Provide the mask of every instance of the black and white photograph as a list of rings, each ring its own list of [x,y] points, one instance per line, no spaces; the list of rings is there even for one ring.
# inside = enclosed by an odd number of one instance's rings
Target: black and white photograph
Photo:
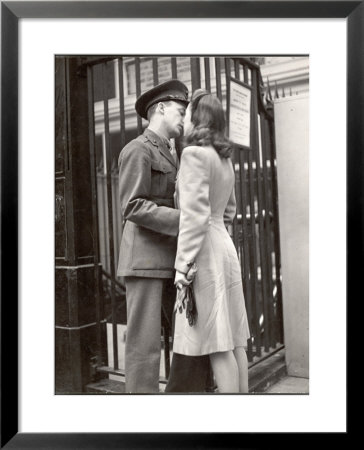
[[[309,87],[310,59],[307,54],[277,55],[58,55],[55,61],[55,395],[196,394],[309,394]]]

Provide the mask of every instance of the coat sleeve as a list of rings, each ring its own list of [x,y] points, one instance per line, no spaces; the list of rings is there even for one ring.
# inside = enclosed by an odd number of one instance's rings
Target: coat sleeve
[[[151,187],[151,159],[147,148],[140,141],[137,146],[135,143],[122,151],[119,160],[119,195],[122,213],[124,220],[128,220],[138,225],[165,235],[177,236],[179,223],[179,211],[173,208],[158,205],[150,199]]]
[[[236,202],[235,191],[234,187],[233,187],[229,200],[224,213],[224,223],[226,227],[232,224],[233,221],[236,214]]]
[[[179,272],[187,273],[189,268],[188,264],[194,262],[196,257],[200,250],[208,228],[210,219],[211,212],[209,196],[209,182],[210,176],[209,161],[203,148],[197,147],[188,147],[183,150],[182,154],[178,185],[179,191],[180,223],[175,267]]]

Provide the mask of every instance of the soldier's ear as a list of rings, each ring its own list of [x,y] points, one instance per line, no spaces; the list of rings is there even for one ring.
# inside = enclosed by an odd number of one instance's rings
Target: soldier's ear
[[[165,110],[165,104],[163,102],[159,102],[157,107],[161,114],[164,114]]]

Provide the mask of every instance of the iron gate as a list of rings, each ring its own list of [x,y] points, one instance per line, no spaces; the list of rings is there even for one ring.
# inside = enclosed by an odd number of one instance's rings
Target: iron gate
[[[83,62],[87,70],[89,106],[90,149],[93,203],[93,226],[96,260],[102,265],[102,274],[95,268],[97,292],[98,351],[95,363],[98,371],[119,375],[123,374],[122,347],[126,321],[125,291],[122,281],[115,276],[122,231],[122,220],[118,197],[118,175],[117,160],[120,152],[127,142],[141,134],[147,123],[135,113],[134,104],[137,97],[148,88],[171,78],[178,78],[186,84],[190,92],[199,87],[203,87],[220,97],[228,118],[231,80],[251,91],[250,118],[250,145],[235,145],[233,156],[236,180],[237,215],[231,228],[231,232],[240,260],[247,311],[251,334],[248,344],[248,359],[251,366],[281,348],[284,340],[283,333],[281,277],[277,181],[273,110],[269,95],[263,86],[259,67],[252,58],[236,57],[154,57],[148,56],[128,57],[110,56],[106,57],[85,57]],[[162,333],[162,348],[164,352],[165,378],[169,376],[170,331],[164,322]],[[181,143],[176,139],[177,154],[181,153]]]

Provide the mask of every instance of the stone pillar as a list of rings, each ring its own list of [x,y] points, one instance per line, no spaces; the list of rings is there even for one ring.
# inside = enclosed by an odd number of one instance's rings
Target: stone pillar
[[[308,95],[303,94],[298,96],[288,97],[274,101],[277,164],[278,190],[280,228],[283,313],[287,371],[290,376],[309,377],[309,191],[308,128],[309,124],[308,115],[309,108]]]
[[[96,355],[97,327],[96,297],[94,254],[93,206],[90,161],[87,77],[85,71],[80,69],[80,58],[72,57],[57,57],[55,65],[56,144],[55,149],[55,311],[55,335],[56,393],[76,393],[84,391],[86,384],[91,380],[91,359]]]

